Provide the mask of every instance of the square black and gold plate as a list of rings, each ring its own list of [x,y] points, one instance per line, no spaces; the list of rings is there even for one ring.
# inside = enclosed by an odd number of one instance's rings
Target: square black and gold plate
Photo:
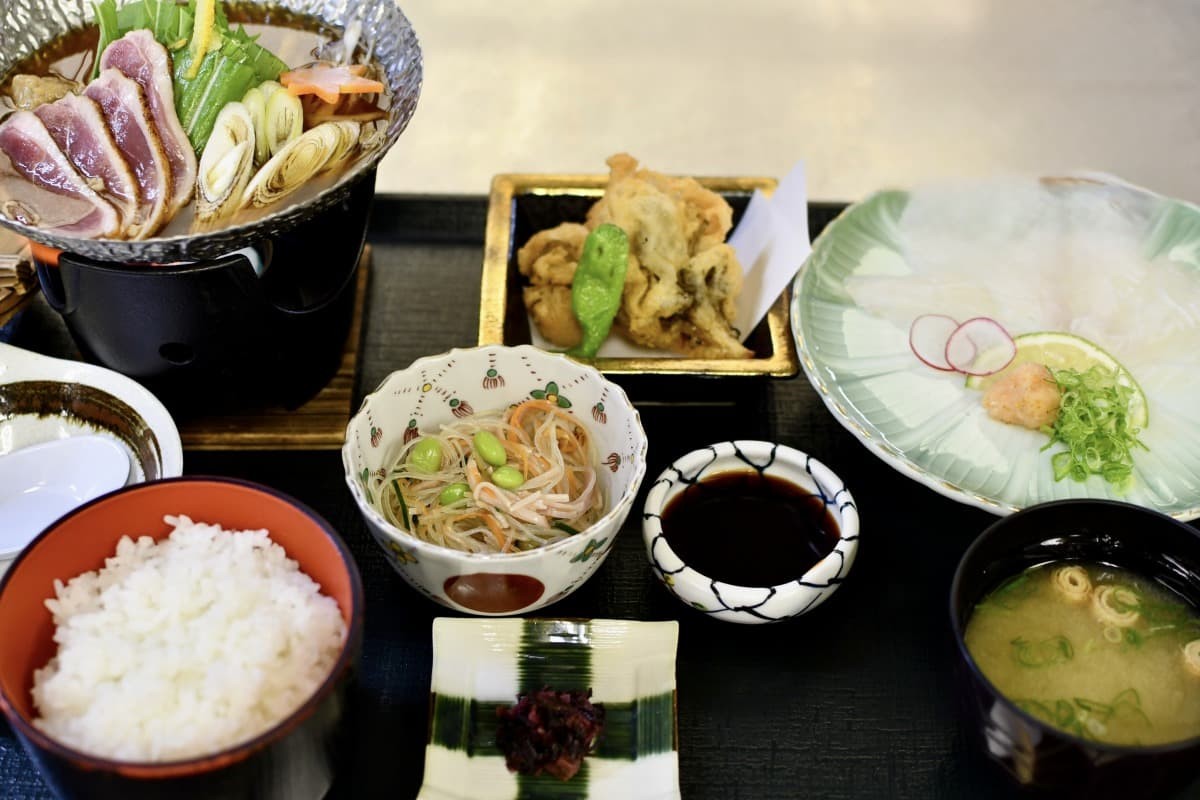
[[[500,174],[493,179],[488,210],[483,271],[478,344],[515,345],[532,343],[529,319],[522,300],[523,279],[518,270],[516,254],[534,233],[564,222],[583,222],[590,207],[603,193],[609,177],[605,175],[568,175]],[[749,359],[708,359],[684,357],[665,353],[660,357],[596,358],[593,363],[602,373],[618,376],[710,376],[792,377],[799,372],[799,362],[789,326],[789,291],[785,291],[775,302],[764,319],[744,342],[755,354]],[[735,177],[731,178],[696,178],[703,186],[721,195],[732,206],[735,226],[756,189],[769,193],[776,187],[776,179],[761,177]]]

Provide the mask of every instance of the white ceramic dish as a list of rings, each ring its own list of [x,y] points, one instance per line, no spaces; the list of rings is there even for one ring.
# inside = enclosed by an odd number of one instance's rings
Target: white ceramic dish
[[[438,618],[433,623],[434,660],[431,681],[431,719],[423,784],[417,800],[515,800],[527,797],[557,797],[634,800],[675,800],[680,797],[675,710],[675,660],[678,636],[678,623],[613,620],[479,620]],[[543,688],[592,690],[592,702],[605,704],[606,726],[597,751],[585,758],[580,772],[566,782],[548,776],[526,777],[510,773],[494,741],[496,706],[515,704],[518,692]]]
[[[130,474],[130,462],[126,450],[109,438],[97,434],[60,439],[21,449],[0,457],[0,563],[14,559],[29,541],[60,516],[87,501],[125,485]]]
[[[903,474],[952,499],[1001,515],[1050,500],[1087,498],[1120,500],[1146,506],[1185,521],[1200,516],[1200,323],[1200,208],[1113,180],[1093,178],[1013,179],[881,192],[848,209],[821,234],[794,284],[791,320],[804,371],[833,415],[874,453]],[[1070,333],[1088,339],[1117,358],[1146,392],[1150,421],[1138,436],[1150,449],[1133,451],[1134,486],[1123,494],[1097,475],[1082,482],[1054,479],[1045,434],[990,420],[981,404],[981,392],[967,387],[962,375],[934,370],[917,360],[907,343],[910,322],[922,313],[943,314],[960,321],[979,315],[997,319],[1013,335],[1046,331]]]
[[[857,554],[860,518],[854,500],[844,483],[828,467],[803,452],[775,443],[756,441],[727,441],[689,452],[667,467],[652,485],[646,497],[643,518],[643,538],[653,573],[673,595],[689,606],[722,621],[751,624],[776,622],[814,610],[837,590],[849,572]],[[661,516],[668,503],[694,482],[717,473],[752,470],[783,479],[824,500],[838,527],[838,540],[829,554],[802,575],[787,583],[770,587],[740,586],[716,580],[686,564],[669,545],[663,531]]]
[[[369,529],[396,571],[418,591],[452,609],[485,615],[525,613],[561,599],[587,580],[606,558],[628,514],[644,476],[647,442],[638,414],[623,391],[590,366],[527,346],[513,347],[493,346],[453,350],[446,354],[420,359],[386,378],[350,421],[342,453],[346,482],[368,525]],[[483,410],[502,409],[531,397],[545,399],[578,418],[589,428],[600,461],[598,481],[610,510],[592,527],[546,547],[521,553],[486,555],[465,553],[422,541],[386,519],[378,507],[381,489],[402,445],[425,432]]]
[[[124,485],[182,474],[182,447],[176,426],[168,411],[148,390],[129,378],[108,369],[75,361],[52,358],[9,345],[0,343],[0,457],[25,448],[69,437],[98,436],[119,447],[127,460],[127,476]],[[6,569],[13,556],[0,553],[0,570]],[[43,485],[52,490],[63,486],[49,480]]]

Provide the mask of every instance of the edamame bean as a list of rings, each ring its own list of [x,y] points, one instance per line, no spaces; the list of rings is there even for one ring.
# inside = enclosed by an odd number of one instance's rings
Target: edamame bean
[[[473,440],[475,451],[485,462],[494,467],[499,467],[507,463],[507,454],[503,445],[497,437],[490,432],[481,430],[474,435]]]
[[[498,486],[505,489],[513,490],[519,488],[524,482],[524,477],[519,470],[511,466],[505,465],[496,468],[492,474],[492,481]]]
[[[440,470],[442,459],[442,449],[438,440],[430,438],[423,438],[414,445],[408,456],[408,463],[417,470],[424,473],[434,473]]]
[[[467,483],[459,482],[447,485],[439,494],[438,500],[441,505],[450,505],[466,498],[470,490]]]

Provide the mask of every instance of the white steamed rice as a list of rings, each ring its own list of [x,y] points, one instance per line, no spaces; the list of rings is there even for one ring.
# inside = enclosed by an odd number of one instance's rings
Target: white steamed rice
[[[338,607],[263,530],[237,532],[168,515],[174,532],[157,544],[150,537],[123,538],[104,568],[55,585],[56,598],[45,601],[56,623],[57,655],[34,674],[33,699],[41,716],[34,723],[52,737],[83,752],[123,761],[168,761],[209,754],[250,739],[282,720],[309,698],[331,670],[346,637],[346,627]]]

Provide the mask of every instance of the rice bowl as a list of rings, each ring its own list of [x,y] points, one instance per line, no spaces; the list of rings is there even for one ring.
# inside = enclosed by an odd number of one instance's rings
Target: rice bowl
[[[158,544],[151,537],[122,538],[103,569],[55,583],[55,598],[45,602],[54,616],[58,653],[34,674],[33,699],[41,715],[33,723],[56,739],[89,754],[126,761],[167,761],[198,756],[246,741],[284,718],[308,698],[329,672],[347,633],[337,606],[263,530],[234,532],[181,517],[165,517],[173,532]]]
[[[200,800],[217,796],[253,797],[268,800],[316,800],[326,795],[344,758],[348,755],[343,729],[355,667],[362,647],[364,595],[357,567],[348,548],[328,522],[302,503],[264,486],[229,478],[186,477],[129,486],[84,505],[55,522],[26,548],[0,583],[0,640],[21,645],[0,648],[0,709],[48,788],[64,800],[153,800],[169,795],[176,800]],[[54,583],[103,568],[123,537],[136,532],[162,542],[173,530],[163,520],[166,515],[183,515],[236,531],[267,529],[273,542],[305,573],[336,606],[345,628],[333,658],[295,707],[259,731],[232,745],[209,745],[197,755],[154,761],[96,755],[51,734],[35,723],[41,712],[34,702],[34,676],[58,651],[55,620],[46,600],[57,601]],[[143,710],[129,707],[114,712],[114,724],[140,717]],[[196,718],[217,718],[224,710],[196,704]],[[239,682],[252,683],[246,669],[235,667],[231,671]],[[165,626],[182,639],[187,631],[175,621]],[[146,697],[154,696],[154,688],[142,686]]]

